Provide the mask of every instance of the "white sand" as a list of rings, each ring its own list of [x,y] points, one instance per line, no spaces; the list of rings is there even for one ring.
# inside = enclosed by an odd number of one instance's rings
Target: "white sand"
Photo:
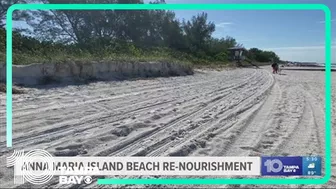
[[[154,156],[180,155],[185,156],[230,156],[289,155],[319,155],[324,157],[325,135],[325,114],[324,101],[325,97],[324,72],[316,71],[294,71],[284,70],[282,75],[272,75],[268,67],[264,69],[241,69],[219,72],[205,71],[191,76],[117,82],[101,82],[78,86],[70,86],[63,88],[37,89],[27,89],[28,93],[13,96],[13,146],[17,149],[44,149],[56,155],[72,155],[129,156],[133,155]],[[5,124],[1,124],[0,156],[1,162],[0,182],[2,187],[13,187],[13,171],[5,167],[5,159],[13,152],[5,148]],[[5,117],[5,95],[1,94],[0,120],[4,123]],[[309,186],[319,188],[335,188],[336,182],[335,175],[328,184],[321,186]],[[333,91],[333,126],[335,123],[336,93]],[[262,188],[292,188],[303,186],[288,186],[282,185],[268,186]],[[336,174],[336,159],[333,158],[333,174]],[[335,130],[333,130],[333,143],[336,143]],[[48,187],[60,187],[53,183],[49,183]],[[234,185],[240,187],[248,188],[253,186]],[[232,185],[212,187],[232,187]],[[86,187],[98,187],[93,184]],[[336,76],[333,71],[333,81]],[[332,151],[335,155],[335,145]]]

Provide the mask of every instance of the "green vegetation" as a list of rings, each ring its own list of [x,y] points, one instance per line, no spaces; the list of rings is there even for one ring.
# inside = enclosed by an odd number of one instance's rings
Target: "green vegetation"
[[[264,62],[273,62],[271,61],[279,62],[280,60],[279,58],[274,52],[270,51],[263,51],[259,49],[255,48],[250,48],[252,49],[249,49],[246,56],[249,60],[253,60],[254,61],[263,63]]]
[[[24,64],[50,62],[59,62],[71,60],[99,61],[104,59],[120,61],[170,61],[183,62],[201,65],[209,65],[217,64],[224,65],[228,64],[228,48],[242,45],[237,43],[236,39],[228,36],[224,38],[219,39],[212,37],[215,27],[214,23],[207,21],[207,14],[203,13],[192,17],[191,20],[179,20],[175,17],[175,13],[171,11],[159,10],[127,10],[81,11],[53,10],[51,11],[16,11],[14,15],[14,20],[18,20],[25,21],[31,28],[16,30],[13,35],[13,64]],[[278,56],[272,52],[263,51],[255,48],[249,50],[248,57],[251,61],[268,62],[272,59],[279,60]],[[95,3],[95,0],[38,0],[43,3]],[[138,0],[103,0],[98,3],[144,3]],[[0,29],[0,44],[5,44],[5,29]],[[0,46],[0,60],[4,60],[5,56],[5,46]],[[0,12],[0,27],[5,27],[1,21],[5,16]],[[28,3],[34,0],[17,0],[18,3]],[[9,4],[6,4],[4,0],[0,0],[3,5],[8,8]],[[164,0],[157,0],[152,3],[165,3]]]

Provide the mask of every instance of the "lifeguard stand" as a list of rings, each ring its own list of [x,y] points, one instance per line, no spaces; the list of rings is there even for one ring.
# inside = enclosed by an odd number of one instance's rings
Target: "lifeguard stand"
[[[245,55],[244,57],[245,52],[247,52],[247,50],[243,47],[235,47],[227,49],[229,50],[229,59],[232,61],[237,61],[237,66],[242,66],[241,61],[245,59]]]

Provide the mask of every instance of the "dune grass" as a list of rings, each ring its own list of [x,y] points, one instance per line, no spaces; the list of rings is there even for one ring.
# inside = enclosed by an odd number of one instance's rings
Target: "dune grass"
[[[37,63],[59,63],[73,61],[79,61],[83,62],[87,61],[94,62],[104,61],[121,62],[165,62],[185,64],[196,65],[219,65],[221,66],[230,64],[229,62],[216,60],[211,57],[205,57],[201,58],[185,53],[162,48],[163,49],[156,49],[147,51],[123,52],[118,53],[111,50],[100,51],[99,53],[93,53],[82,51],[68,52],[64,50],[58,50],[51,52],[43,53],[37,51],[27,52],[13,51],[13,65],[25,65]],[[0,62],[5,62],[6,53],[0,51]]]

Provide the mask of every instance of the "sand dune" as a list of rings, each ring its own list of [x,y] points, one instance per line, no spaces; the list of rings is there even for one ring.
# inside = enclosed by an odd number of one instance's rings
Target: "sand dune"
[[[27,93],[13,96],[13,146],[17,149],[29,150],[38,148],[47,150],[57,156],[230,156],[291,155],[319,155],[324,157],[325,132],[324,83],[324,72],[294,71],[284,70],[282,75],[273,75],[267,67],[263,69],[239,69],[227,71],[199,71],[191,76],[162,78],[116,82],[99,82],[86,85],[39,89],[27,88]],[[1,163],[1,174],[0,182],[3,187],[11,187],[13,182],[13,171],[4,167],[6,163]],[[5,124],[1,128],[1,162],[13,152],[5,148]],[[5,118],[5,96],[1,95],[0,119],[4,122]],[[331,181],[323,186],[312,186],[310,187],[332,188],[336,187],[336,179],[334,175]],[[335,115],[336,97],[333,92],[333,114]],[[56,180],[45,187],[59,187]],[[292,187],[293,186],[263,186],[276,188]],[[333,173],[336,172],[336,160],[333,164]],[[93,184],[85,187],[104,187]],[[335,130],[333,130],[333,139],[335,144]],[[235,187],[252,187],[250,186],[236,185]],[[335,124],[335,116],[333,116],[333,124]]]

